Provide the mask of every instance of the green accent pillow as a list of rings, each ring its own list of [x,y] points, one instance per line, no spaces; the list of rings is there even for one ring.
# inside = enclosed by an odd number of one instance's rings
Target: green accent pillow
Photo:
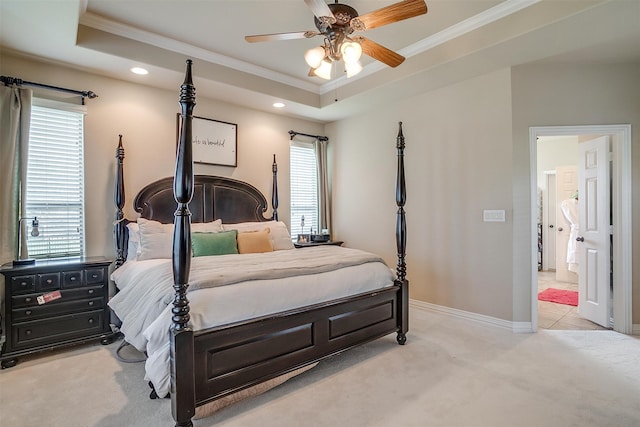
[[[205,232],[197,232],[191,234],[193,257],[230,254],[238,254],[237,241],[237,230],[231,230],[229,231],[213,233]]]

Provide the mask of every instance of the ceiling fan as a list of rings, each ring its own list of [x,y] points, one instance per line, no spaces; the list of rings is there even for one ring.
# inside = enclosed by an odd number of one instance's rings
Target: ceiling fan
[[[317,31],[307,31],[245,36],[245,40],[252,43],[257,42],[310,38],[320,35],[324,37],[324,45],[309,50],[305,55],[305,60],[311,68],[309,75],[321,77],[327,79],[331,79],[331,63],[344,60],[347,77],[357,74],[362,68],[358,61],[362,53],[382,62],[391,67],[396,67],[406,60],[403,56],[369,39],[359,35],[353,35],[356,30],[360,32],[390,24],[427,13],[427,7],[424,0],[404,0],[360,16],[353,7],[337,2],[328,5],[324,0],[304,0],[315,16],[314,20]]]

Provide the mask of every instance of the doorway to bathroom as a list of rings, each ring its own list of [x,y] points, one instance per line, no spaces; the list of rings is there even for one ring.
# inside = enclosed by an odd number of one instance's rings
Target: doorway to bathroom
[[[532,241],[535,245],[532,258],[532,328],[587,329],[611,328],[624,333],[631,333],[631,202],[630,125],[604,125],[599,126],[530,127],[531,171]],[[556,289],[560,293],[578,293],[579,299],[578,308],[572,302],[561,304],[538,300],[538,294],[548,288]],[[573,225],[567,215],[570,207],[576,207]],[[584,196],[579,203],[576,199],[581,192]],[[580,226],[578,216],[585,222]]]

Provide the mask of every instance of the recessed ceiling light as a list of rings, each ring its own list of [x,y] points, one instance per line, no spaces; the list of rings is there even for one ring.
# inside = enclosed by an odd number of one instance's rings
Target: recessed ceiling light
[[[275,102],[273,105],[273,107],[277,108],[281,108],[285,107],[285,104],[281,102]]]
[[[139,75],[147,75],[148,73],[149,72],[145,69],[140,67],[134,67],[129,70],[132,72]]]

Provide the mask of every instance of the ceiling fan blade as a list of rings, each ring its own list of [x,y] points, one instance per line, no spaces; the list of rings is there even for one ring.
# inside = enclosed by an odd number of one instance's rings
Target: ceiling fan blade
[[[299,39],[306,38],[310,38],[320,34],[315,31],[305,31],[303,32],[297,32],[279,33],[273,34],[255,35],[245,36],[245,40],[251,43],[268,41],[285,40]]]
[[[321,21],[326,21],[327,24],[332,24],[336,22],[336,20],[332,12],[327,4],[324,0],[304,0],[306,5],[310,8],[315,17]]]
[[[361,36],[357,36],[352,38],[361,45],[363,53],[391,67],[396,67],[406,60],[403,56],[371,40]]]
[[[405,0],[390,5],[372,12],[359,16],[351,20],[350,26],[358,31],[363,31],[389,24],[400,21],[427,13],[427,6],[425,0]]]

